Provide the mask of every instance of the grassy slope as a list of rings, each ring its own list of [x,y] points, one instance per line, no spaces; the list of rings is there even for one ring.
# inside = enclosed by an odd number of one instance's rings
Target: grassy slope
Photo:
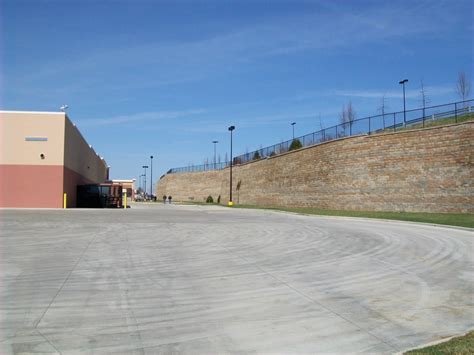
[[[474,228],[474,215],[470,214],[426,213],[393,212],[382,212],[360,211],[341,211],[327,210],[312,208],[290,208],[268,207],[264,207],[244,205],[237,205],[234,207],[243,208],[268,209],[315,215],[341,216],[386,219],[409,221],[439,224]]]
[[[454,338],[447,342],[441,344],[435,345],[420,349],[410,351],[405,353],[410,355],[425,354],[430,354],[434,355],[443,354],[451,354],[455,355],[474,354],[474,331],[473,331],[463,336]]]
[[[449,117],[433,121],[427,117],[423,128],[423,123],[418,123],[404,127],[397,127],[395,132],[399,132],[409,130],[425,128],[438,126],[452,124],[456,123],[455,116]],[[474,120],[474,113],[470,113],[461,115],[457,119],[457,123],[460,123]],[[384,133],[389,132],[389,133],[393,131],[393,127],[392,129],[387,129],[384,131],[377,133]]]

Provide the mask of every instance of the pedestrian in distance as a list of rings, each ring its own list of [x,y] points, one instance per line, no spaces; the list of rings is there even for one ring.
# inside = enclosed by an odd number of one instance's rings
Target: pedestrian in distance
[[[171,194],[168,198],[169,204],[171,204],[172,198]]]
[[[163,203],[166,204],[167,196],[165,195],[163,195]]]

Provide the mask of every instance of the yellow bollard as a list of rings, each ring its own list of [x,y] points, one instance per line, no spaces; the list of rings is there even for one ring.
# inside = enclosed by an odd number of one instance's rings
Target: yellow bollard
[[[63,196],[63,208],[66,209],[67,207],[67,193],[64,193]]]
[[[233,201],[229,201],[228,204],[229,207],[232,207],[233,205]]]
[[[127,190],[123,191],[123,204],[125,210],[127,207],[127,191],[125,191]]]

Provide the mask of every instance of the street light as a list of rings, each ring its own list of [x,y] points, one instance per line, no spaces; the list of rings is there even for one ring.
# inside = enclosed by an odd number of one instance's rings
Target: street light
[[[216,145],[218,142],[219,141],[215,140],[211,142],[214,144],[214,169],[216,169]]]
[[[405,79],[401,81],[400,80],[399,84],[403,85],[403,96],[404,112],[404,128],[406,125],[406,112],[405,95],[405,83],[409,82],[408,81],[408,79]]]
[[[234,129],[235,131],[235,126],[231,126],[227,129],[229,130],[231,135],[230,138],[231,138],[230,141],[230,198],[228,204],[228,206],[233,206],[232,195],[232,171],[233,161],[232,144],[233,146],[232,133]]]
[[[150,190],[151,196],[153,199],[153,180],[152,176],[153,170],[153,155],[151,155],[150,157],[151,163],[150,167],[151,165],[150,174],[151,174],[150,179]]]
[[[293,135],[293,141],[295,137],[294,131],[294,127],[296,123],[297,122],[293,122],[291,123],[292,127]]]
[[[143,180],[142,178],[146,175],[142,174],[140,175],[139,176],[139,187],[141,190],[143,194]]]
[[[146,190],[147,186],[146,181],[146,169],[150,167],[147,166],[145,165],[141,167],[144,168],[144,192],[145,200],[147,195]]]

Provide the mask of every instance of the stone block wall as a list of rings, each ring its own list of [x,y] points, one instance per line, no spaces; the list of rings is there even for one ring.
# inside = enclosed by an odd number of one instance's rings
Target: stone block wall
[[[474,213],[474,173],[473,166],[474,144],[474,122],[392,133],[344,138],[246,164],[233,167],[233,199],[235,203],[268,206],[295,207],[299,206],[338,210],[405,211],[416,212],[463,212]],[[157,183],[157,196],[172,195],[175,201],[204,201],[209,194],[216,200],[220,194],[222,203],[226,204],[229,198],[229,168],[218,171],[166,175]]]

